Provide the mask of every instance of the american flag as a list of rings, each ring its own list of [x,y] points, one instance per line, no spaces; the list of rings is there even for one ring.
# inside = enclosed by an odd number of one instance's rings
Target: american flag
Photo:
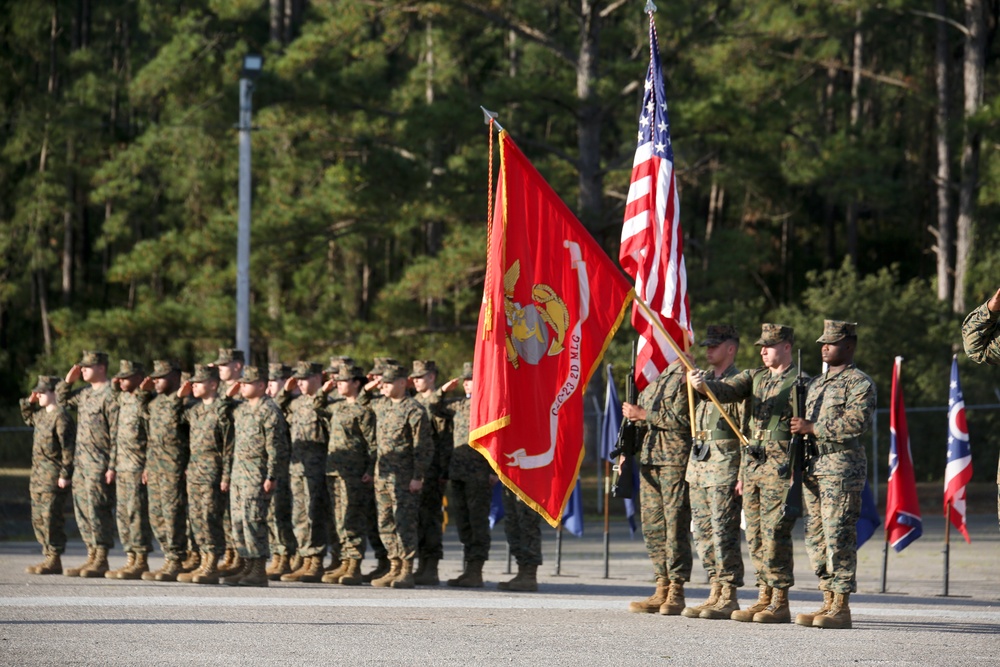
[[[622,234],[619,260],[622,267],[635,281],[636,300],[642,300],[657,314],[664,328],[681,349],[686,349],[693,338],[691,326],[677,188],[668,112],[653,15],[650,11],[650,63],[646,79],[642,111],[639,119],[638,146],[635,154]],[[677,356],[644,310],[635,304],[631,322],[640,336],[636,366],[636,385],[640,391],[655,379]]]
[[[960,385],[956,355],[953,359],[951,370],[949,396],[947,455],[944,489],[944,505],[946,518],[961,532],[967,542],[971,542],[966,526],[966,487],[972,476],[971,450],[966,419],[964,398]]]
[[[903,395],[900,376],[902,357],[896,357],[893,371],[890,413],[890,443],[888,488],[886,503],[886,539],[898,553],[912,542],[922,535],[922,525],[911,454]]]

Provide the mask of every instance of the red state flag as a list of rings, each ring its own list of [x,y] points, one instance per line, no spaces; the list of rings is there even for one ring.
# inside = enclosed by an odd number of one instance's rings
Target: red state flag
[[[628,281],[503,130],[500,134],[501,165],[492,224],[488,241],[487,269],[474,358],[474,386],[471,401],[470,444],[486,456],[505,485],[556,527],[576,483],[583,456],[583,392],[622,320],[633,293]]]

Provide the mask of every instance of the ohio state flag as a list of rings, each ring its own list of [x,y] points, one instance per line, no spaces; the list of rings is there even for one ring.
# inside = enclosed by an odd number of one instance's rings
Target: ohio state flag
[[[488,243],[487,269],[474,358],[474,384],[471,402],[470,444],[486,456],[504,484],[555,527],[575,486],[583,454],[583,393],[606,348],[622,320],[634,291],[614,264],[503,130],[500,134],[500,174]]]

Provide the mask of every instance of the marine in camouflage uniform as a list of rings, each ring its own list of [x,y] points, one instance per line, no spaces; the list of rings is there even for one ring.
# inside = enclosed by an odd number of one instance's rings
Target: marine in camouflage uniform
[[[441,389],[442,393],[449,391],[461,382],[465,396],[451,401],[439,409],[453,419],[452,440],[453,451],[450,459],[448,476],[451,484],[450,514],[454,519],[463,548],[464,564],[463,572],[456,578],[448,580],[447,585],[470,588],[483,586],[482,570],[485,562],[489,557],[491,542],[489,515],[493,485],[499,481],[486,458],[469,444],[472,381],[473,377],[471,362],[465,362],[461,376],[445,384]]]
[[[286,391],[294,382],[300,395],[289,400],[287,390],[278,403],[287,416],[291,443],[291,454],[289,476],[292,501],[292,523],[302,564],[294,571],[281,576],[281,581],[319,582],[323,574],[323,564],[329,532],[329,513],[325,471],[329,436],[325,414],[326,395],[320,391],[322,383],[322,364],[300,361],[286,387]],[[334,560],[340,561],[339,542],[333,542]]]
[[[276,470],[275,487],[270,496],[270,503],[268,509],[268,527],[270,548],[272,559],[266,569],[268,577],[274,581],[296,569],[300,564],[297,552],[298,547],[292,517],[292,502],[289,469],[287,465]],[[292,368],[279,362],[268,364],[267,395],[273,399],[280,410],[282,404],[287,405],[299,395],[297,385],[286,391],[283,384],[292,376]],[[281,409],[286,425],[291,413],[286,409]]]
[[[979,364],[1000,365],[1000,307],[1000,288],[996,293],[987,301],[971,312],[963,322],[962,333],[965,350],[970,359]],[[997,480],[998,492],[998,520],[1000,520],[1000,466],[998,466]]]
[[[268,375],[266,370],[249,365],[244,371],[240,389],[243,400],[234,408],[234,450],[230,492],[231,512],[234,535],[238,551],[245,563],[244,570],[221,580],[227,585],[268,586],[268,577],[265,570],[265,562],[269,555],[268,524],[267,517],[269,502],[279,475],[288,470],[290,445],[287,426],[281,410],[265,392]]]
[[[242,350],[227,348],[219,348],[217,358],[208,365],[216,367],[219,375],[220,383],[218,391],[218,396],[228,398],[233,393],[238,392],[238,381],[245,365],[245,356]],[[226,549],[225,558],[218,565],[220,572],[227,573],[231,570],[239,570],[243,565],[236,562],[236,553],[232,531],[229,497],[228,491],[223,494],[223,502],[224,510],[223,523],[226,542]]]
[[[693,618],[729,619],[732,612],[739,609],[736,590],[743,585],[744,568],[741,551],[740,520],[741,500],[736,491],[741,461],[741,442],[713,402],[703,398],[696,405],[695,439],[685,475],[689,488],[696,545],[709,577],[712,592],[704,604],[683,609],[682,615]],[[716,380],[733,377],[739,372],[733,362],[739,345],[739,332],[729,324],[708,326],[706,339],[700,344],[707,347],[711,377]],[[748,400],[730,404],[727,411],[732,421],[745,431],[745,422],[748,415]]]
[[[115,462],[117,503],[116,514],[119,537],[127,557],[125,565],[120,569],[107,572],[106,578],[133,580],[141,578],[142,574],[148,571],[148,555],[152,548],[152,532],[150,523],[147,488],[142,478],[146,463],[147,445],[147,406],[152,397],[152,392],[140,390],[139,386],[145,376],[143,364],[122,358],[119,371],[112,380],[117,389],[116,396],[119,406],[119,415],[116,439],[116,458]]]
[[[630,603],[629,611],[640,613],[660,613],[666,615],[679,615],[686,606],[683,585],[691,576],[692,556],[689,530],[691,515],[686,469],[691,450],[691,432],[685,367],[679,359],[665,369],[657,379],[640,393],[637,405],[623,403],[623,416],[634,421],[645,435],[639,456],[640,470],[640,500],[643,535],[647,552],[652,562],[657,586],[653,595],[646,600]]]
[[[391,571],[371,584],[380,587],[411,588],[415,585],[413,575],[413,563],[418,545],[418,529],[419,495],[434,456],[434,445],[427,413],[416,401],[406,395],[407,371],[400,366],[390,366],[384,369],[381,380],[381,391],[384,399],[373,403],[376,419],[377,458],[376,464],[375,489],[380,535],[388,551],[391,564]]]
[[[368,532],[368,539],[378,564],[374,569],[364,575],[363,581],[367,583],[383,576],[389,572],[390,564],[387,547],[382,543],[378,521],[378,513],[373,492],[371,500],[370,521]],[[363,385],[357,399],[359,404],[373,409],[374,402],[386,400],[379,392],[379,387],[384,369],[389,366],[398,365],[398,361],[390,357],[374,357],[373,362],[373,367],[366,375],[367,383]]]
[[[233,453],[233,434],[232,413],[234,402],[227,397],[218,395],[220,380],[217,368],[198,364],[191,379],[182,385],[178,395],[184,398],[193,394],[195,400],[188,403],[183,415],[189,429],[190,458],[185,472],[187,487],[189,523],[194,542],[200,551],[200,563],[198,569],[178,575],[178,581],[205,584],[218,583],[220,575],[219,563],[227,546],[223,520],[226,495],[229,487]]]
[[[811,564],[820,580],[819,587],[824,593],[824,606],[814,614],[801,614],[795,619],[798,624],[829,628],[851,628],[849,597],[856,589],[857,543],[856,525],[860,515],[861,499],[867,472],[867,457],[860,438],[870,428],[877,401],[876,388],[873,380],[854,365],[854,354],[857,341],[856,323],[825,319],[823,335],[816,341],[822,345],[822,357],[830,370],[810,381],[806,398],[806,416],[792,419],[792,432],[815,437],[814,453],[803,474],[802,499],[806,518],[805,541]]]
[[[112,386],[107,377],[108,357],[103,351],[85,351],[80,362],[69,371],[64,382],[59,383],[56,390],[58,405],[77,410],[77,436],[72,484],[75,514],[79,530],[88,551],[88,560],[79,568],[69,568],[63,573],[68,576],[101,577],[108,571],[107,554],[114,544],[114,483],[115,442],[119,409]],[[92,386],[74,391],[70,388],[81,377]]]
[[[341,564],[323,575],[322,582],[355,585],[362,583],[360,568],[366,549],[366,535],[374,518],[374,491],[373,486],[377,453],[375,413],[359,403],[358,396],[365,381],[363,368],[345,363],[340,366],[322,390],[327,394],[335,388],[341,399],[328,405],[324,412],[329,424],[329,439],[326,458],[326,478],[332,516],[332,523],[340,549]]]
[[[20,401],[21,416],[27,425],[33,427],[32,462],[29,486],[30,492],[32,525],[37,541],[41,544],[44,561],[25,570],[30,574],[62,574],[61,555],[66,547],[65,510],[72,476],[75,445],[75,425],[66,410],[57,404],[55,391],[60,379],[54,376],[40,376],[29,397]]]
[[[167,360],[153,360],[153,371],[140,387],[147,391],[152,383],[157,393],[148,404],[148,445],[144,478],[147,483],[151,526],[166,559],[160,570],[142,574],[143,581],[176,581],[177,575],[183,571],[182,562],[186,557],[188,544],[186,470],[190,454],[188,426],[184,419],[185,400],[177,395],[180,384],[180,369],[174,362]]]
[[[429,417],[435,448],[434,458],[427,474],[427,480],[421,491],[419,515],[419,565],[415,573],[415,582],[419,585],[435,585],[439,584],[438,563],[444,557],[442,544],[444,521],[443,505],[444,489],[447,483],[450,460],[453,447],[451,415],[442,409],[445,400],[443,392],[436,388],[437,366],[433,360],[414,360],[410,377],[416,390],[415,400],[425,408]]]
[[[798,371],[791,358],[791,347],[794,340],[793,328],[780,324],[765,323],[756,345],[760,346],[764,366],[718,381],[710,380],[704,382],[723,404],[751,399],[748,429],[750,443],[742,452],[740,477],[748,547],[755,570],[759,595],[757,603],[745,609],[732,612],[730,618],[736,621],[770,623],[791,621],[786,592],[794,584],[792,535],[794,518],[785,517],[782,510],[788,482],[779,475],[779,468],[788,463],[788,445],[791,438],[790,423],[793,412],[792,390]]]

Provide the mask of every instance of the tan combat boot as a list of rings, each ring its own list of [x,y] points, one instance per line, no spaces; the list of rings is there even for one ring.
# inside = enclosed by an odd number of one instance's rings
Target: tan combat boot
[[[217,563],[216,567],[220,574],[220,576],[224,576],[234,569],[234,565],[237,557],[236,551],[231,548],[226,548],[223,558]]]
[[[414,582],[416,585],[427,586],[437,586],[440,582],[438,571],[438,567],[439,559],[435,558],[421,559],[421,566],[422,572],[414,574]]]
[[[319,580],[323,583],[334,584],[340,583],[340,579],[345,575],[352,561],[349,559],[345,559],[338,562],[335,561],[336,566],[324,572],[322,578]]]
[[[667,600],[660,607],[658,612],[662,615],[680,615],[686,605],[683,586],[683,582],[670,582]]]
[[[194,577],[203,573],[203,566],[207,561],[209,554],[199,554],[199,564],[197,568],[189,572],[181,572],[177,577],[176,581],[182,583],[194,583]],[[217,557],[211,554],[214,563]]]
[[[762,585],[759,588],[759,595],[758,600],[754,605],[742,610],[735,611],[731,614],[730,619],[741,622],[752,622],[755,614],[765,610],[770,603],[770,601],[773,589],[770,586]]]
[[[201,564],[198,570],[192,574],[191,582],[197,584],[219,584],[219,572],[217,568],[218,556],[213,553],[206,553],[202,555]]]
[[[392,581],[393,581],[397,578],[401,571],[402,565],[402,560],[394,558],[390,560],[390,570],[384,575],[371,581],[371,585],[374,587],[389,587]]]
[[[95,548],[95,556],[92,564],[82,569],[79,576],[83,578],[104,578],[105,574],[110,570],[107,558],[107,549],[102,547]]]
[[[721,589],[721,583],[716,581],[711,583],[710,593],[708,599],[700,605],[693,607],[685,607],[681,613],[682,616],[689,618],[698,618],[702,610],[713,606],[718,602]]]
[[[239,560],[242,565],[239,570],[220,579],[221,584],[233,586],[238,585],[251,566],[252,562],[252,559],[239,557]]]
[[[266,567],[265,574],[270,581],[278,581],[284,575],[291,573],[293,570],[288,556],[283,554],[274,554],[271,559],[271,563]]]
[[[188,551],[187,556],[181,564],[181,569],[182,573],[189,573],[193,572],[199,568],[201,563],[201,555],[199,551]]]
[[[133,566],[135,562],[135,553],[130,551],[126,555],[127,557],[126,562],[122,567],[115,570],[110,570],[104,574],[107,579],[120,579],[119,574],[127,570]]]
[[[464,572],[456,578],[448,580],[447,583],[450,586],[468,588],[480,588],[484,586],[482,574],[484,563],[481,559],[467,562]]]
[[[298,582],[309,566],[311,565],[312,557],[303,557],[300,567],[280,576],[279,580],[285,582]]]
[[[401,589],[411,589],[415,587],[415,579],[413,571],[413,559],[402,559],[399,573],[396,578],[389,583],[389,587]]]
[[[221,567],[225,562],[225,558],[217,566],[221,578],[222,577],[228,576],[239,573],[243,570],[245,564],[244,561],[234,549],[233,554],[225,568]]]
[[[737,598],[737,587],[727,583],[722,585],[722,589],[718,600],[715,605],[704,608],[701,612],[699,618],[715,620],[727,620],[731,618],[732,613],[739,610],[739,606]]]
[[[825,614],[832,606],[834,595],[832,591],[823,590],[823,603],[820,609],[812,613],[800,613],[796,615],[795,623],[802,626],[812,627],[815,617]]]
[[[371,571],[363,576],[362,579],[364,583],[369,583],[383,576],[388,573],[391,567],[391,561],[387,558],[379,558],[376,567]]]
[[[288,557],[288,567],[289,571],[293,571],[297,570],[302,567],[303,561],[305,559],[296,552],[292,556]]]
[[[753,618],[753,622],[762,623],[790,623],[791,619],[790,610],[787,597],[788,593],[787,589],[779,589],[775,588],[772,592],[770,603],[766,609],[755,614]]]
[[[179,574],[181,574],[181,560],[173,558],[166,560],[161,568],[153,574],[153,580],[160,582],[176,582]],[[145,575],[150,573],[145,573],[142,579],[147,580]]]
[[[64,575],[71,577],[79,577],[82,570],[92,565],[94,560],[96,549],[93,547],[87,546],[88,555],[86,560],[80,567],[64,569]]]
[[[148,554],[144,552],[136,553],[132,566],[126,569],[119,571],[116,578],[120,580],[137,580],[142,579],[143,575],[149,572],[148,558]]]
[[[527,565],[519,566],[518,576],[508,584],[507,590],[517,592],[535,592],[538,590],[537,573],[538,564]]]
[[[518,563],[518,570],[516,575],[511,579],[507,581],[503,581],[499,582],[497,586],[498,590],[505,591],[510,590],[510,586],[516,582],[519,583],[524,575],[524,571],[522,566]]]
[[[834,593],[833,600],[830,609],[822,615],[816,616],[813,621],[812,626],[816,627],[832,629],[852,629],[852,621],[851,612],[849,606],[849,599],[850,593]]]
[[[265,564],[266,558],[249,559],[249,564],[247,570],[238,583],[239,586],[252,587],[269,587],[269,579],[266,573]]]
[[[362,582],[362,577],[360,569],[361,559],[348,559],[344,561],[345,565],[345,571],[335,583],[351,586],[360,585]],[[327,578],[324,575],[324,580]]]
[[[323,569],[323,556],[313,556],[305,558],[305,562],[301,571],[299,581],[303,583],[316,583],[320,582],[324,574]]]
[[[35,566],[27,569],[28,573],[40,575],[62,574],[63,571],[61,563],[61,558],[59,554],[54,552],[47,554],[44,561]]]
[[[629,605],[629,612],[636,613],[658,613],[660,606],[666,602],[669,590],[669,582],[664,578],[658,577],[656,581],[656,588],[653,594],[647,600],[631,602]]]

